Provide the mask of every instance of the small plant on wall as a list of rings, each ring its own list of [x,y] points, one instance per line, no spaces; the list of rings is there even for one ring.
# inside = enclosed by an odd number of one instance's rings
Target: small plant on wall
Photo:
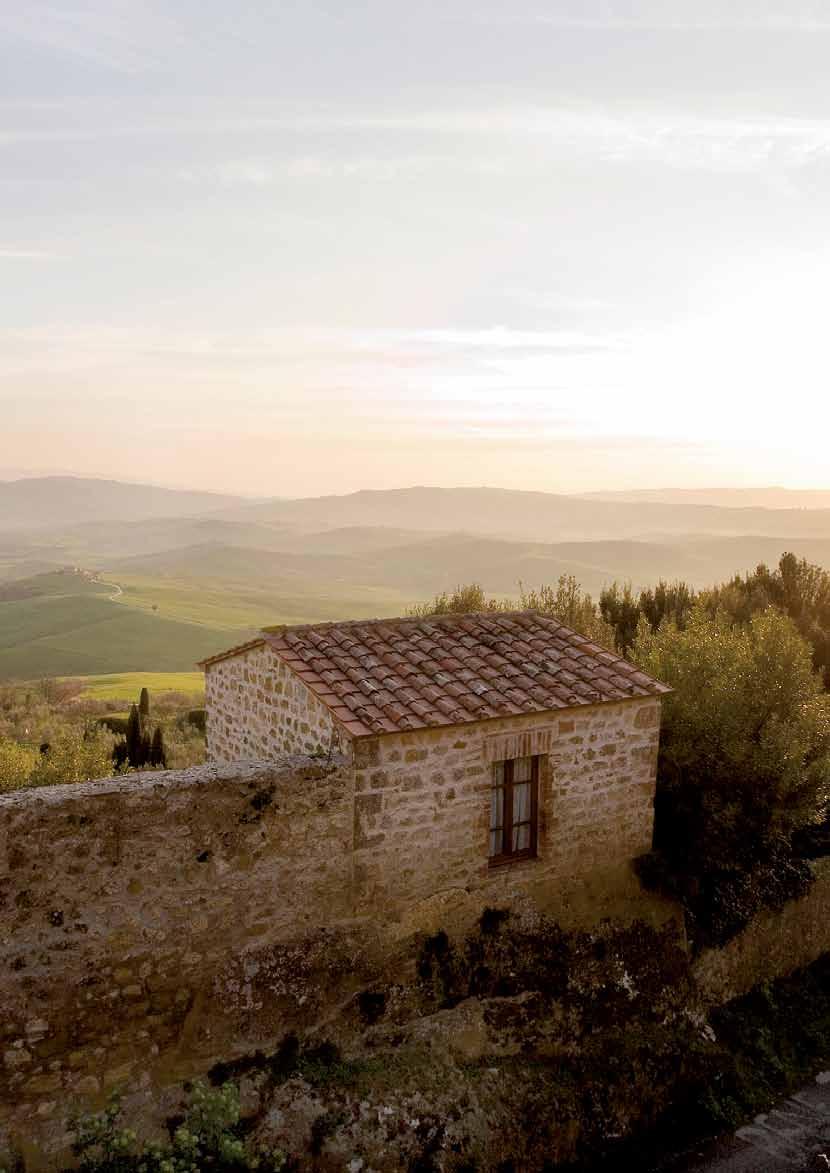
[[[241,1135],[239,1093],[235,1084],[227,1083],[215,1090],[198,1081],[192,1090],[184,1122],[176,1128],[169,1143],[165,1145],[141,1142],[134,1130],[121,1126],[121,1098],[115,1094],[102,1112],[78,1118],[71,1123],[76,1136],[72,1149],[82,1173],[200,1173],[207,1168],[220,1173],[244,1173],[255,1170],[265,1173],[278,1173],[286,1167],[286,1156],[279,1150],[253,1149]]]

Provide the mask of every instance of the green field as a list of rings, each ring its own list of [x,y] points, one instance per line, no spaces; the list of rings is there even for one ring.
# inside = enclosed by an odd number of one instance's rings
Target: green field
[[[49,573],[0,587],[0,680],[28,680],[48,676],[95,677],[147,673],[169,680],[169,673],[181,674],[188,682],[185,692],[202,686],[201,678],[194,687],[192,671],[199,660],[244,640],[265,625],[370,617],[400,613],[407,603],[396,591],[372,586],[356,587],[323,579],[314,585],[298,576],[278,583],[258,580],[255,572],[248,583],[167,576],[117,574],[98,582],[77,574]],[[96,693],[104,699],[118,699],[119,694]],[[123,699],[136,694],[131,682]]]
[[[399,614],[412,603],[410,598],[393,589],[369,586],[356,588],[321,582],[314,584],[304,581],[244,583],[119,574],[116,579],[124,593],[114,601],[119,605],[173,620],[231,631],[249,631],[280,623],[316,622],[346,618],[364,618]]]
[[[204,677],[201,671],[194,672],[141,672],[110,674],[82,677],[85,686],[81,696],[98,700],[118,700],[133,701],[137,699],[142,688],[146,687],[153,696],[169,692],[204,695]]]
[[[92,584],[76,576],[50,575],[28,581],[33,588],[29,596],[0,600],[0,679],[31,679],[44,676],[94,675],[130,671],[172,672],[193,670],[196,662],[235,641],[229,629],[178,621],[154,613],[119,605],[110,598],[114,587],[105,583]]]

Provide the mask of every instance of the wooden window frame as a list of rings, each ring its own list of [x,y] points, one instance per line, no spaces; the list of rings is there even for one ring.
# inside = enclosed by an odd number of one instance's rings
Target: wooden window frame
[[[530,842],[528,847],[515,851],[505,851],[505,843],[512,842],[514,826],[513,821],[513,776],[515,758],[493,763],[493,769],[500,764],[504,769],[504,805],[502,815],[502,849],[497,855],[488,855],[488,866],[495,867],[523,860],[537,858],[538,831],[539,781],[541,755],[526,755],[531,757],[531,775],[530,779],[531,795],[530,830]],[[488,853],[489,851],[489,837],[494,829],[490,828],[488,832]],[[491,790],[500,788],[494,786],[494,778],[491,782]]]

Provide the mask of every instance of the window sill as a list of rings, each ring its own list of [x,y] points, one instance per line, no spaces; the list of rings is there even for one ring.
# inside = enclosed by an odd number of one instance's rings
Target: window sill
[[[505,856],[488,857],[488,868],[493,869],[499,869],[522,863],[533,862],[537,861],[539,857],[536,851],[529,851]]]

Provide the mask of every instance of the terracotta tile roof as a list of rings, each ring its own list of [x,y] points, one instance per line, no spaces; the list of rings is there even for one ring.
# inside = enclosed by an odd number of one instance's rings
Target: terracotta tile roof
[[[548,616],[534,612],[487,613],[338,623],[289,627],[262,636],[354,737],[473,722],[487,719],[658,695],[671,690],[629,663]]]

